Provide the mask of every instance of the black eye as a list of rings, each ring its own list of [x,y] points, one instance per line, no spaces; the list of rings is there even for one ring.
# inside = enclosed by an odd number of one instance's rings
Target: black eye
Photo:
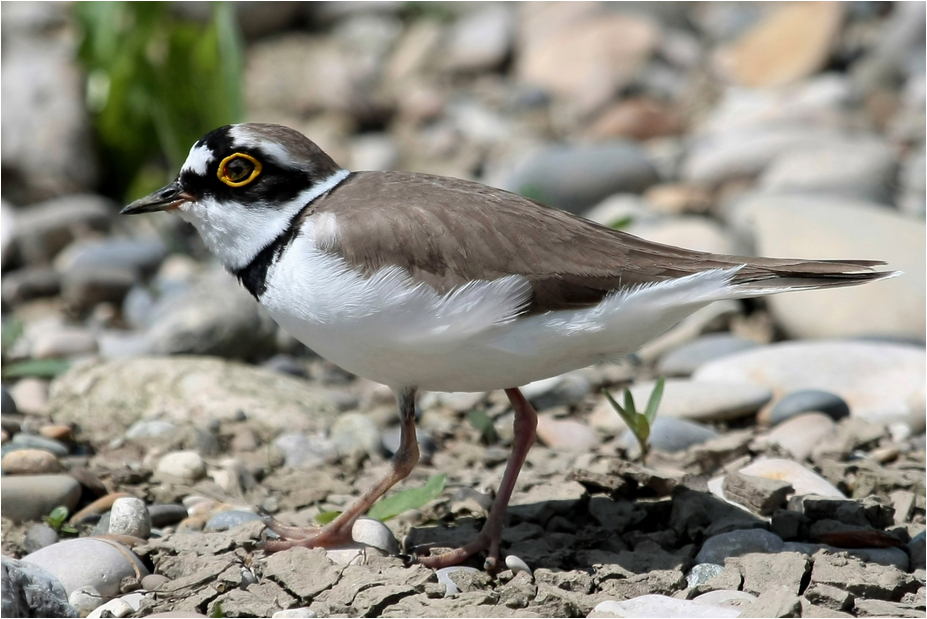
[[[235,153],[222,160],[219,166],[217,174],[220,181],[232,187],[241,187],[253,181],[260,173],[262,169],[261,163],[253,157],[244,153]]]
[[[236,158],[226,165],[225,172],[225,177],[234,182],[240,181],[247,177],[251,173],[254,168],[254,164],[248,160],[243,158]]]

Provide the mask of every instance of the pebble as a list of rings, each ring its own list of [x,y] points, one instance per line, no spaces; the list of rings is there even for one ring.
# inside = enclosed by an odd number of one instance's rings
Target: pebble
[[[17,305],[33,299],[48,297],[53,297],[60,292],[60,275],[52,269],[43,267],[27,267],[4,274],[0,291],[3,301],[12,305]]]
[[[12,451],[13,448],[18,449],[42,450],[53,454],[58,457],[64,457],[68,455],[69,451],[68,447],[59,441],[32,434],[21,432],[16,434],[7,446],[6,452]]]
[[[305,469],[318,467],[337,456],[337,450],[333,443],[325,437],[315,436],[310,436],[300,433],[284,433],[275,438],[272,445],[283,452],[284,460],[286,466]]]
[[[143,275],[151,275],[155,273],[167,255],[167,247],[159,238],[135,237],[133,238],[110,238],[99,240],[78,240],[66,247],[56,258],[54,264],[57,269],[64,272],[80,267],[98,268],[114,265],[132,269]]]
[[[48,385],[47,381],[36,378],[23,378],[15,383],[9,392],[15,402],[18,412],[29,415],[43,413],[48,397]]]
[[[816,389],[807,389],[790,393],[775,402],[771,409],[761,412],[757,419],[772,425],[776,425],[800,414],[814,411],[826,414],[836,421],[850,415],[850,409],[846,402],[839,396],[830,392]]]
[[[309,619],[318,617],[317,613],[311,610],[307,607],[303,607],[299,608],[293,608],[275,612],[272,616],[273,619],[293,618],[297,619],[304,618],[309,618]]]
[[[104,601],[102,596],[98,590],[91,586],[83,586],[69,593],[68,600],[69,604],[75,608],[80,614],[80,616],[86,617],[97,608],[102,605]]]
[[[576,453],[584,453],[592,450],[600,444],[600,439],[597,433],[587,425],[574,420],[569,419],[561,420],[545,414],[538,417],[537,430],[537,437],[546,445],[554,450]]]
[[[178,428],[175,424],[168,421],[158,419],[140,420],[134,423],[125,431],[125,439],[145,442],[150,439],[168,436],[176,432]]]
[[[922,531],[911,540],[908,544],[908,553],[910,557],[910,567],[914,570],[925,570],[925,532]]]
[[[730,420],[746,416],[755,412],[772,398],[772,392],[767,388],[745,380],[731,381],[704,379],[697,380],[669,379],[665,381],[663,396],[658,411],[658,417],[678,417],[700,422]],[[631,392],[638,411],[645,409],[655,384],[653,380],[631,386]],[[621,404],[623,399],[616,397]]]
[[[362,413],[343,413],[336,418],[330,430],[329,439],[334,446],[339,455],[346,456],[357,453],[372,455],[379,455],[381,451],[381,436],[376,424],[372,418]]]
[[[902,345],[856,341],[795,341],[774,344],[711,362],[701,367],[692,377],[697,381],[752,381],[778,393],[788,393],[808,389],[826,390],[839,396],[848,404],[853,416],[875,423],[906,419],[909,412],[908,396],[923,388],[927,365],[927,357],[923,348]]]
[[[784,542],[780,537],[768,531],[761,529],[745,529],[724,533],[708,538],[703,544],[695,559],[696,563],[702,564],[707,563],[718,565],[723,565],[726,558],[739,556],[744,554],[757,552],[766,553],[776,553],[783,549]]]
[[[560,406],[572,406],[582,401],[591,391],[591,384],[586,375],[579,371],[576,371],[530,383],[521,388],[523,394],[534,406],[538,410],[543,410]]]
[[[117,499],[132,496],[124,492],[118,492],[116,493],[110,493],[95,500],[70,517],[69,524],[76,524],[91,516],[102,514],[109,511]]]
[[[205,531],[224,531],[229,530],[244,524],[262,520],[261,516],[255,513],[241,510],[230,510],[217,513],[208,519],[204,528]]]
[[[702,563],[692,567],[690,571],[686,574],[687,586],[690,588],[706,583],[713,578],[721,573],[724,569],[723,565],[708,563]]]
[[[40,549],[58,542],[59,538],[57,532],[49,526],[45,524],[35,524],[27,530],[23,544],[23,547],[27,553],[35,552]]]
[[[715,333],[702,336],[673,349],[660,358],[657,365],[657,372],[662,375],[673,376],[688,376],[694,373],[701,366],[711,361],[747,350],[757,348],[761,346],[755,342],[727,333]]]
[[[2,613],[4,617],[73,617],[78,616],[74,609],[68,605],[67,592],[56,578],[40,567],[3,555],[1,560],[2,564]]]
[[[391,530],[384,524],[378,520],[363,517],[356,520],[352,528],[352,539],[357,543],[377,548],[392,556],[398,555],[400,550],[399,544]]]
[[[672,218],[668,218],[649,223],[633,223],[624,229],[629,233],[653,242],[680,247],[697,251],[720,254],[735,254],[735,248],[729,235],[719,223],[700,216],[678,216]]]
[[[792,485],[795,491],[795,495],[815,495],[826,497],[845,498],[842,492],[822,477],[798,463],[790,460],[771,458],[758,460],[739,470],[741,474],[767,478],[786,482]]]
[[[657,182],[658,178],[656,170],[642,149],[632,141],[614,140],[579,146],[553,146],[536,153],[518,167],[504,183],[504,188],[516,192],[530,190],[542,203],[577,213],[589,208],[611,195],[624,192],[639,193]]]
[[[505,565],[515,574],[522,572],[526,573],[533,578],[533,573],[529,566],[520,557],[513,555],[507,555],[505,559]]]
[[[811,453],[813,449],[828,437],[832,436],[836,430],[836,425],[829,415],[818,412],[807,412],[791,418],[777,426],[763,439],[766,444],[778,444],[792,454],[795,459],[800,462],[806,459]]]
[[[293,376],[303,378],[307,377],[306,367],[291,355],[281,354],[277,354],[266,361],[262,363],[262,367]]]
[[[120,618],[128,616],[139,609],[140,603],[143,598],[142,594],[135,593],[110,600],[96,608],[94,611],[87,615],[87,619],[100,619],[103,617],[113,617]]]
[[[17,211],[17,235],[18,245],[26,262],[32,264],[47,263],[73,239],[76,231],[88,229],[108,232],[114,220],[113,215],[119,208],[108,199],[94,194],[72,194],[45,201]]]
[[[165,583],[170,582],[170,579],[162,574],[148,574],[141,579],[141,589],[148,591],[152,591],[156,590]]]
[[[18,412],[15,400],[7,389],[6,385],[3,385],[0,389],[0,395],[2,395],[2,407],[0,410],[4,416],[9,415],[16,415]]]
[[[669,453],[683,451],[691,446],[703,443],[720,435],[713,428],[691,421],[670,417],[657,417],[652,425],[649,440],[650,447]],[[619,439],[619,444],[630,450],[639,450],[639,446],[633,433],[627,429]]]
[[[80,484],[72,477],[65,475],[31,475],[29,476],[13,476],[5,477],[0,488],[2,494],[3,516],[15,522],[37,521],[60,505],[67,507],[69,511],[73,510],[79,501],[81,493]]]
[[[161,475],[182,479],[191,482],[195,481],[205,476],[206,472],[206,464],[202,457],[194,451],[175,451],[165,455],[158,463],[156,472]]]
[[[756,600],[756,596],[744,591],[722,589],[704,593],[693,598],[692,601],[697,604],[705,604],[715,606],[728,607],[740,609],[745,604]]]
[[[883,205],[836,197],[801,196],[797,198],[759,198],[752,205],[756,251],[761,255],[828,258],[875,255],[889,265],[888,269],[902,271],[903,275],[887,281],[835,290],[817,290],[794,295],[775,295],[769,298],[770,311],[789,337],[796,338],[831,338],[878,334],[924,338],[927,334],[924,299],[927,294],[927,263],[924,259],[927,226]]]
[[[144,501],[135,497],[123,497],[118,499],[113,503],[110,515],[108,534],[127,535],[147,540],[150,534],[152,524],[150,515]]]
[[[690,600],[683,600],[661,595],[650,594],[622,601],[609,600],[598,603],[588,617],[598,617],[602,618],[615,617],[661,617],[667,619],[688,619],[705,618],[718,619],[740,617],[741,611],[726,607],[701,604],[697,604]]]
[[[135,283],[136,276],[132,269],[112,265],[105,267],[91,267],[87,266],[75,267],[64,274],[62,278],[62,295],[66,302],[83,311],[88,311],[100,303],[110,303],[119,307],[127,293]]]
[[[463,16],[455,22],[448,35],[446,58],[448,68],[459,71],[474,71],[494,69],[503,63],[513,43],[514,29],[514,11],[503,5],[495,5],[476,10]]]
[[[455,573],[479,573],[478,569],[470,567],[458,565],[439,569],[435,572],[438,582],[445,585],[446,589],[445,594],[445,598],[460,593],[460,589],[450,576]]]
[[[86,329],[74,327],[68,327],[40,334],[32,343],[31,354],[33,358],[42,359],[94,354],[98,349],[97,341],[93,333]]]
[[[57,543],[30,554],[24,560],[43,568],[58,579],[69,594],[82,587],[92,587],[98,590],[101,595],[108,598],[118,596],[121,580],[126,577],[141,578],[149,573],[146,567],[130,549],[116,542],[97,538],[78,538]]]
[[[13,450],[2,457],[2,471],[8,475],[37,475],[57,472],[62,468],[56,456],[51,452],[39,449],[26,449]]]
[[[40,435],[46,438],[63,442],[71,440],[74,428],[69,425],[50,425],[43,425],[39,430]]]

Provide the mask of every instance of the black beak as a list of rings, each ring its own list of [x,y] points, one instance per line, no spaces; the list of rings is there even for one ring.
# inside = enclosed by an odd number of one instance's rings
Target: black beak
[[[175,181],[161,189],[154,192],[124,207],[120,213],[124,215],[131,214],[138,214],[177,209],[181,204],[193,200],[192,196],[184,192],[178,180]]]

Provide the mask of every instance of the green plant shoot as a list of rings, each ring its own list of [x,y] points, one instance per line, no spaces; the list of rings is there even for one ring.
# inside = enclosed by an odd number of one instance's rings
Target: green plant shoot
[[[651,428],[657,413],[664,389],[665,378],[661,376],[657,381],[651,394],[646,408],[643,413],[637,412],[631,391],[627,387],[624,391],[624,407],[620,405],[607,390],[603,391],[611,406],[617,411],[636,438],[641,448],[641,463],[646,465],[646,460],[649,450],[649,440]]]

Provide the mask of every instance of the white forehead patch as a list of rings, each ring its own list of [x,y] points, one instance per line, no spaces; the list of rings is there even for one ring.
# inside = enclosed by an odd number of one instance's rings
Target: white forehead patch
[[[229,129],[229,134],[233,141],[233,146],[240,148],[258,149],[276,162],[278,166],[292,168],[292,161],[286,149],[278,143],[268,140],[257,138],[248,132],[243,125],[234,125]]]
[[[201,176],[205,176],[207,172],[209,163],[213,159],[214,155],[212,151],[205,144],[199,145],[195,144],[191,149],[181,171],[191,171],[196,174]]]

